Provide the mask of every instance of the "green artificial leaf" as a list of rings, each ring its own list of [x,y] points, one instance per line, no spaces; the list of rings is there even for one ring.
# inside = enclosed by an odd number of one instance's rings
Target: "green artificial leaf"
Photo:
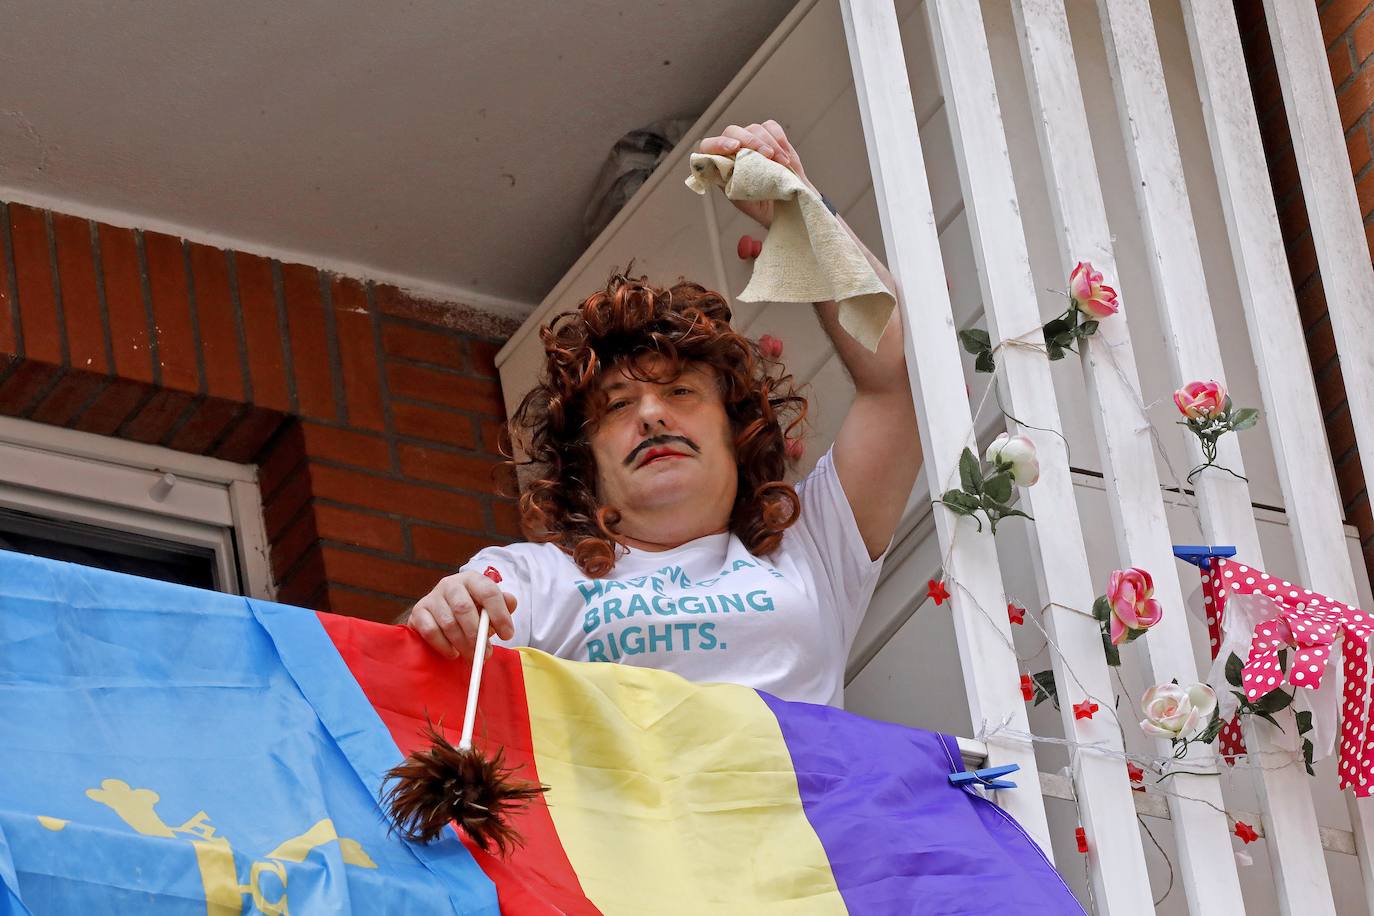
[[[1230,425],[1233,430],[1238,432],[1253,427],[1258,422],[1259,416],[1259,411],[1254,408],[1242,408],[1233,412],[1230,417]]]
[[[1042,326],[1042,333],[1047,343],[1051,342],[1055,338],[1066,333],[1071,333],[1074,328],[1073,323],[1067,318],[1063,317],[1059,317],[1048,322]]]
[[[1243,686],[1242,675],[1244,663],[1237,654],[1233,653],[1228,658],[1225,667],[1225,676],[1227,683],[1237,687]]]
[[[1106,595],[1100,595],[1095,601],[1093,605],[1092,612],[1093,617],[1101,622],[1105,622],[1109,621],[1111,612],[1111,605]]]
[[[1308,732],[1313,729],[1312,714],[1311,710],[1301,710],[1296,713],[1297,730],[1300,735]]]
[[[959,462],[959,468],[962,487],[967,494],[977,494],[981,492],[983,483],[981,471],[978,460],[970,449],[966,447],[962,451]]]
[[[1105,626],[1102,633],[1103,645],[1107,663],[1113,667],[1119,667],[1121,663],[1120,655],[1118,647],[1111,642],[1110,636]]]
[[[1035,673],[1031,676],[1034,687],[1034,706],[1038,706],[1042,701],[1051,700],[1057,709],[1059,705],[1057,693],[1057,687],[1052,670],[1048,669]]]
[[[1255,705],[1256,710],[1265,713],[1274,713],[1288,707],[1293,702],[1293,696],[1280,689],[1274,689],[1263,695]]]
[[[981,506],[977,498],[959,489],[951,489],[944,494],[941,501],[955,512],[964,515],[970,515]]]
[[[1055,361],[1063,359],[1065,355],[1065,351],[1062,347],[1052,344],[1047,344],[1047,356],[1050,361]]]
[[[1224,724],[1220,718],[1219,709],[1214,706],[1212,714],[1207,726],[1199,735],[1197,740],[1207,743],[1211,743],[1215,740]]]
[[[983,483],[983,494],[995,503],[1000,504],[1006,504],[1011,498],[1013,485],[1010,474],[1005,472],[998,472],[987,478]]]
[[[1078,327],[1078,337],[1085,338],[1091,336],[1096,333],[1100,322],[1093,320],[1086,320]]]
[[[1281,672],[1287,673],[1288,651],[1285,647],[1278,652],[1278,658],[1280,666]]]
[[[1019,517],[1034,521],[1033,516],[1025,512],[1018,509],[1007,508],[999,509],[999,515],[1002,517]]]
[[[971,354],[978,354],[991,348],[990,336],[987,331],[977,328],[959,331],[958,337],[965,350]]]
[[[980,352],[975,361],[974,367],[976,372],[990,373],[995,370],[995,360],[991,350]]]
[[[1304,763],[1306,771],[1309,776],[1314,776],[1313,761],[1314,747],[1313,742],[1309,739],[1304,738],[1302,744]]]
[[[1056,346],[1071,349],[1072,345],[1076,338],[1074,331],[1068,331],[1056,335],[1052,342]]]
[[[1256,708],[1254,714],[1264,719],[1280,731],[1284,731],[1282,727],[1270,713]]]

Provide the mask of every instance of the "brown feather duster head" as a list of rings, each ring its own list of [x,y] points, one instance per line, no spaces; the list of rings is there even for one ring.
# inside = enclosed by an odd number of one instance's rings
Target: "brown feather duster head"
[[[515,769],[506,767],[500,750],[491,758],[474,749],[461,750],[452,745],[437,728],[428,723],[425,734],[431,745],[408,756],[404,762],[388,771],[382,801],[387,808],[393,832],[412,842],[429,843],[438,838],[451,821],[459,825],[482,851],[490,851],[494,847],[502,857],[523,842],[508,820],[549,787],[513,779]]]

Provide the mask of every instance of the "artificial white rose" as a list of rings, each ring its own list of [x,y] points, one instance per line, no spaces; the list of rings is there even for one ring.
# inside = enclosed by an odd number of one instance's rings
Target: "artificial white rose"
[[[997,469],[1009,469],[1013,480],[1021,486],[1030,486],[1038,481],[1040,471],[1035,443],[1030,438],[1023,435],[1012,436],[1004,432],[997,437],[988,448],[984,458]]]
[[[1145,734],[1179,740],[1188,740],[1197,736],[1206,728],[1217,705],[1216,693],[1207,684],[1195,684],[1185,689],[1177,684],[1169,683],[1150,687],[1142,697],[1141,704],[1146,717],[1139,725]]]

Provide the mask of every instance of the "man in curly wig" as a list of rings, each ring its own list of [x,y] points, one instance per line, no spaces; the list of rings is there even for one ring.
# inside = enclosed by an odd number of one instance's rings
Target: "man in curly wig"
[[[479,610],[487,609],[497,636],[507,645],[529,645],[565,658],[662,668],[695,680],[741,683],[792,700],[841,705],[845,661],[920,465],[916,420],[908,381],[898,309],[872,353],[840,327],[835,302],[816,303],[817,316],[854,383],[855,397],[831,448],[799,485],[784,482],[807,406],[779,365],[730,327],[731,310],[721,296],[690,282],[660,289],[639,278],[618,275],[574,311],[560,315],[541,331],[546,358],[541,378],[511,419],[511,433],[525,455],[521,515],[531,541],[480,550],[457,574],[445,578],[407,614],[406,622],[441,653],[472,656]],[[790,168],[805,181],[799,156],[775,121],[727,129],[701,143],[701,152],[730,156],[746,146]],[[735,204],[766,228],[772,219],[771,202]],[[886,269],[869,254],[880,276],[893,287]],[[482,574],[490,566],[500,573],[500,585]]]

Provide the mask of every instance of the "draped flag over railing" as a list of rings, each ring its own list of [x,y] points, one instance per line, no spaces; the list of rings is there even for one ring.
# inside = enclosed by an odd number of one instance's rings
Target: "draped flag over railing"
[[[419,744],[427,716],[450,730],[462,719],[467,667],[431,652],[408,630],[0,552],[0,914],[101,912],[174,913],[740,913],[1082,912],[1057,874],[1011,818],[971,789],[952,786],[947,776],[963,768],[953,739],[725,685],[696,685],[665,673],[617,665],[567,662],[528,650],[494,650],[484,681],[477,730],[480,744],[501,748],[520,776],[552,787],[515,821],[526,844],[505,860],[482,852],[455,833],[427,847],[390,837],[378,801],[384,772]]]

